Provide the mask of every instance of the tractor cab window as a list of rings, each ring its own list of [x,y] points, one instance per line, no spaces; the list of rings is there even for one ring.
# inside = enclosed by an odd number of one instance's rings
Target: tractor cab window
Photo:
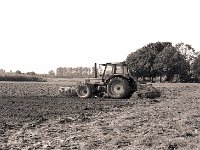
[[[128,74],[128,66],[123,66],[124,68],[124,74]]]
[[[120,66],[116,66],[116,74],[128,74],[128,67],[126,66],[118,65]]]
[[[123,66],[116,66],[116,74],[123,74]]]
[[[113,65],[107,65],[105,72],[105,75],[112,75],[113,73]]]

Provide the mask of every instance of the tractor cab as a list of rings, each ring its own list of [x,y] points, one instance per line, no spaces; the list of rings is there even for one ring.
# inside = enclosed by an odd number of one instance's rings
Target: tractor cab
[[[116,62],[118,63],[113,63],[99,64],[99,68],[97,70],[97,66],[95,62],[94,71],[94,78],[87,78],[85,79],[85,83],[89,84],[98,85],[104,85],[109,82],[110,79],[116,76],[121,76],[119,77],[127,78],[129,79],[130,77],[128,68],[127,64],[126,64],[122,62]]]
[[[129,74],[128,65],[122,62],[118,62],[120,63],[111,63],[101,64],[99,65],[100,67],[99,66],[100,70],[99,68],[100,73],[100,77],[102,77],[102,81],[105,82],[115,76],[121,76],[126,78],[130,76]]]

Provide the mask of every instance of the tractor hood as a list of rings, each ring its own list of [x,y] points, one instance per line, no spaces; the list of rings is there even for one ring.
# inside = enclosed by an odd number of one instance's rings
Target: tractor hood
[[[85,84],[90,84],[103,85],[105,83],[103,83],[101,78],[89,78],[85,79]]]

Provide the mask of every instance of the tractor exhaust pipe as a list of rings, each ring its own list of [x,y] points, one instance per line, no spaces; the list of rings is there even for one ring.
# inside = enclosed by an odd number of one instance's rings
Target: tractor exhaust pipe
[[[95,63],[94,66],[94,78],[97,78],[97,63]]]

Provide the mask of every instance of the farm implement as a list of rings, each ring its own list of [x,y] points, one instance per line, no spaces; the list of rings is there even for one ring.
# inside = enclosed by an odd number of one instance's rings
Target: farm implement
[[[160,96],[160,92],[154,87],[150,84],[145,84],[137,83],[134,79],[130,74],[127,64],[123,62],[120,62],[116,63],[112,63],[100,64],[99,77],[97,77],[98,72],[96,62],[95,65],[94,78],[86,78],[84,82],[80,84],[76,87],[60,87],[58,92],[62,95],[69,96],[77,96],[81,98],[102,97],[104,97],[116,99],[127,99],[131,97],[134,94],[141,98],[153,98],[158,97]]]

